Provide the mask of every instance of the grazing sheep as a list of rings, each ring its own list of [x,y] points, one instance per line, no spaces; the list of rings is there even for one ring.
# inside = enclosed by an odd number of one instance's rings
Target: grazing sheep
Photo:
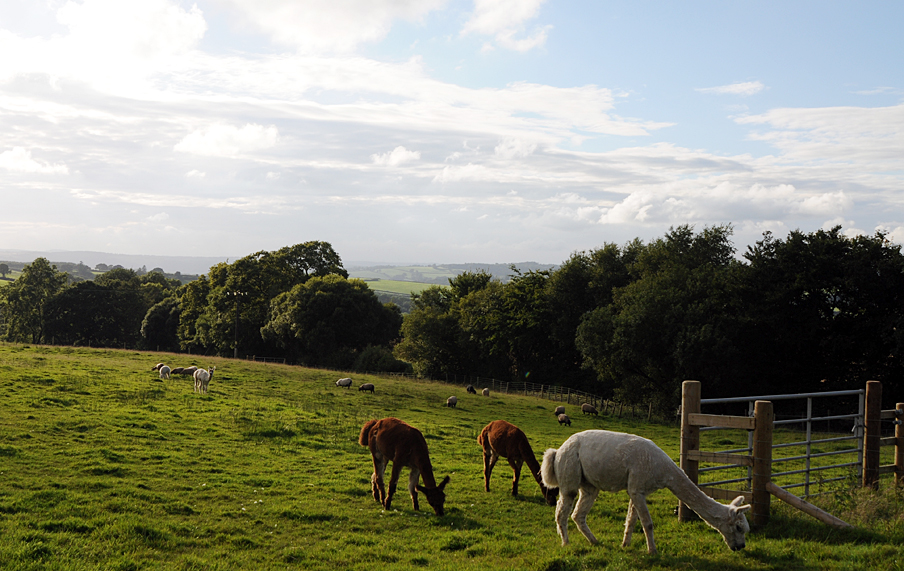
[[[571,425],[571,421],[568,415],[564,413],[560,414],[559,414],[557,418],[560,425],[564,424],[570,427]]]
[[[583,403],[581,409],[582,407],[582,413],[585,414],[598,415],[598,412],[596,408],[592,405],[588,403]]]
[[[418,491],[423,492],[437,516],[443,516],[445,496],[444,489],[451,479],[447,475],[438,486],[436,483],[426,441],[421,432],[415,428],[396,418],[386,418],[379,420],[371,420],[362,427],[359,438],[359,444],[369,448],[372,455],[374,470],[371,480],[373,497],[388,512],[391,508],[391,503],[402,468],[407,466],[411,469],[408,488],[412,501],[414,510],[419,512]],[[390,460],[393,464],[387,495],[384,485],[385,468]],[[417,485],[419,477],[423,478],[424,486]]]
[[[178,374],[190,376],[193,376],[195,372],[199,368],[196,366],[192,366],[188,367],[179,367],[172,370],[170,374]]]
[[[359,388],[359,391],[368,391],[372,393],[373,394],[375,390],[375,385],[371,383],[364,383],[366,384],[362,384]]]
[[[466,388],[466,392],[469,394],[477,394],[477,392],[474,386],[469,384]]]
[[[171,368],[163,363],[159,363],[151,370],[155,370],[159,371],[159,378],[162,380],[170,378]]]
[[[565,414],[565,407],[563,406],[557,406],[554,412],[554,415],[557,416],[561,414]]]
[[[349,388],[352,384],[352,379],[350,378],[342,378],[335,382],[337,387],[342,387]]]
[[[478,438],[478,443],[483,447],[485,491],[490,492],[490,479],[493,468],[500,457],[506,458],[514,471],[511,494],[517,497],[520,474],[523,463],[527,463],[529,470],[539,485],[542,493],[548,505],[555,505],[558,490],[554,488],[550,489],[543,484],[540,474],[540,466],[524,433],[518,427],[504,420],[496,420],[485,426]]]
[[[455,408],[457,404],[457,397],[455,396],[451,396],[447,399],[446,404],[447,407]]]
[[[212,367],[208,370],[202,369],[198,369],[193,373],[194,383],[194,388],[195,392],[206,394],[208,390],[209,383],[213,376],[216,367]]]
[[[750,529],[744,513],[750,509],[751,505],[742,505],[744,497],[740,495],[728,505],[724,505],[706,496],[669,457],[652,441],[635,435],[601,430],[588,430],[570,436],[558,450],[550,448],[545,452],[541,468],[542,480],[546,486],[559,486],[560,492],[556,513],[557,530],[564,546],[568,543],[568,517],[570,513],[579,530],[593,545],[598,541],[587,525],[586,518],[600,490],[611,491],[626,490],[630,497],[622,547],[628,546],[638,517],[642,523],[649,553],[656,553],[652,521],[645,498],[656,490],[667,488],[711,526],[718,530],[731,550],[745,548],[745,535]],[[576,496],[577,502],[572,511]]]
[[[482,395],[486,397],[488,397],[490,393],[489,389],[487,388],[483,388],[482,391]]]

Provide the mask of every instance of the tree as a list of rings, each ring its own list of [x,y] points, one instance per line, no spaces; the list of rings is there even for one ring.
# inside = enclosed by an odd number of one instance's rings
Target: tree
[[[45,258],[36,258],[33,263],[25,266],[20,277],[14,282],[0,291],[4,298],[7,311],[7,340],[15,342],[38,343],[44,342],[45,311],[48,303],[55,295],[66,287],[69,277],[64,273],[59,271]]]
[[[180,347],[178,333],[181,313],[179,299],[174,295],[162,300],[151,307],[147,312],[142,322],[141,331],[144,346],[149,349],[165,351],[178,351]]]
[[[4,263],[0,263],[0,276],[5,279],[7,274],[11,272],[8,265]]]
[[[296,358],[309,365],[340,367],[350,367],[358,353],[370,345],[387,346],[398,337],[402,319],[397,307],[380,303],[363,280],[355,279],[348,280],[338,275],[328,275],[323,277],[314,277],[275,298],[271,305],[270,318],[261,332],[266,340],[271,340],[285,347],[290,358]]]

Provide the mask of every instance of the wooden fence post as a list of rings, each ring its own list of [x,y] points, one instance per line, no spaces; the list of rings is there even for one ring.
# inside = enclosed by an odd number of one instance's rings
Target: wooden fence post
[[[688,453],[692,450],[698,450],[700,441],[699,432],[699,427],[691,425],[689,421],[689,414],[701,413],[701,385],[699,381],[685,380],[682,385],[681,434],[679,460],[679,466],[685,472],[692,482],[696,485],[698,481],[698,471],[699,461],[688,459]],[[697,519],[697,515],[684,502],[679,502],[678,511],[679,521],[684,522]]]
[[[772,402],[756,400],[754,408],[755,425],[753,439],[753,464],[751,485],[752,489],[752,525],[759,527],[763,526],[768,522],[770,514],[770,492],[767,485],[771,482],[774,415]]]
[[[862,487],[869,487],[878,490],[880,458],[881,432],[881,407],[882,387],[880,381],[868,381],[866,389],[865,410],[865,420],[864,451],[862,477]]]
[[[904,484],[904,403],[896,403],[895,446],[895,479],[897,487]]]

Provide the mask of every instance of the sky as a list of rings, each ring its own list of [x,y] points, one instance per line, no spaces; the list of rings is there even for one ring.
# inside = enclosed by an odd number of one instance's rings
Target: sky
[[[768,231],[779,237],[840,225],[846,235],[884,233],[897,244],[904,238],[904,3],[815,1],[395,0],[3,0],[0,4],[0,249],[81,250],[129,254],[238,257],[312,240],[329,241],[343,259],[378,263],[563,262],[574,252],[659,238],[679,224],[703,228],[730,223],[739,255]]]

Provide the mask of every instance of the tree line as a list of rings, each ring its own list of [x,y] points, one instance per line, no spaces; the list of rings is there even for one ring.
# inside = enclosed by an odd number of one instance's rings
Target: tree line
[[[0,290],[0,336],[10,341],[189,352],[193,354],[283,357],[293,363],[353,370],[413,371],[427,377],[468,374],[570,387],[631,403],[654,403],[661,411],[675,410],[683,379],[704,381],[708,397],[862,388],[866,380],[883,380],[890,399],[901,386],[904,342],[904,255],[885,235],[846,237],[840,227],[808,233],[793,231],[784,240],[767,233],[738,258],[730,224],[696,231],[685,224],[646,244],[638,239],[621,246],[608,243],[597,249],[575,253],[555,268],[513,272],[505,282],[483,270],[468,271],[411,297],[411,310],[404,318],[397,304],[382,303],[363,281],[350,278],[329,242],[308,242],[211,266],[209,274],[186,284],[153,271],[143,275],[118,267],[90,281],[75,283],[41,257],[26,267],[16,281]]]
[[[382,304],[362,280],[349,279],[340,258],[329,243],[312,241],[270,252],[260,251],[230,263],[220,263],[210,268],[209,274],[184,284],[155,270],[147,273],[116,267],[89,281],[76,281],[41,257],[23,268],[20,278],[0,290],[0,338],[15,342],[187,352],[200,355],[283,357],[294,363],[344,369],[407,371],[410,367],[392,357],[391,346],[397,340],[402,322],[401,312],[394,304]]]
[[[588,252],[576,252],[555,270],[516,272],[506,284],[483,272],[464,273],[451,280],[448,288],[433,287],[413,297],[411,313],[405,319],[396,353],[423,375],[437,377],[453,373],[469,373],[577,388],[629,403],[654,403],[660,411],[673,411],[680,401],[681,382],[690,378],[705,383],[707,396],[724,397],[863,388],[866,380],[884,381],[888,399],[901,387],[904,340],[904,256],[884,235],[845,237],[840,227],[808,233],[795,231],[780,240],[768,232],[739,258],[731,241],[732,227],[724,224],[697,232],[684,225],[647,244],[637,239],[623,246],[608,244]]]

